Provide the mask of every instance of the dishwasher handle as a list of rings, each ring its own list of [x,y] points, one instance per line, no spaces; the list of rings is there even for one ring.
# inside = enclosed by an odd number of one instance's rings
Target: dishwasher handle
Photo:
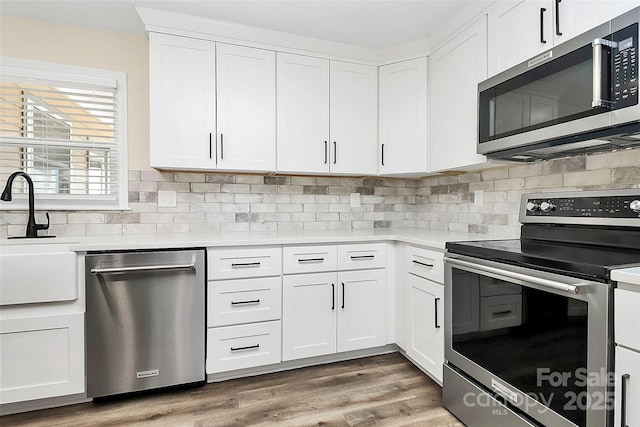
[[[177,270],[196,270],[195,262],[187,264],[153,265],[136,266],[126,267],[98,268],[93,268],[90,270],[92,274],[100,275],[107,274],[114,274],[136,272],[168,271]]]

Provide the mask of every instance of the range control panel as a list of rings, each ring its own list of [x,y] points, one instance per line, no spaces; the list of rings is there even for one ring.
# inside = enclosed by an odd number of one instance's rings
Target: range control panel
[[[526,218],[547,217],[549,222],[554,222],[553,218],[591,218],[614,219],[640,219],[640,190],[611,190],[609,191],[567,193],[562,195],[556,193],[545,196],[544,194],[524,195],[522,201],[525,205],[521,207]]]

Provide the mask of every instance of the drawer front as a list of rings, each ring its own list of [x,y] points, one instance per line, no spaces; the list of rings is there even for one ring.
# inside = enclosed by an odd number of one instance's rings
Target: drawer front
[[[614,294],[614,298],[615,336],[616,343],[640,351],[640,334],[638,331],[638,325],[640,325],[640,292],[636,292],[623,289],[615,289]]]
[[[210,374],[277,363],[281,363],[281,321],[273,321],[253,324],[211,328],[207,332],[207,352],[206,373]]]
[[[342,245],[338,246],[338,270],[345,270],[372,269],[379,268],[384,268],[386,260],[385,257],[385,243],[376,243],[374,244],[360,244]]]
[[[280,248],[274,248],[270,248],[214,249],[209,249],[207,253],[208,257],[208,279],[213,280],[260,277],[281,275],[282,269],[282,253]]]
[[[503,295],[486,297],[480,298],[480,331],[486,331],[522,325],[522,295],[511,294],[513,295]]]
[[[281,277],[269,277],[221,281],[212,281],[208,283],[208,326],[212,327],[254,322],[277,320],[281,319]]]
[[[291,274],[317,272],[333,271],[337,271],[337,248],[334,244],[330,246],[315,246],[283,247],[283,268],[285,274]]]
[[[480,276],[480,296],[482,297],[500,295],[518,294],[522,293],[522,286],[506,283],[502,280],[486,276]]]
[[[406,252],[407,271],[418,276],[428,279],[441,284],[444,284],[444,253],[416,247],[408,246]]]

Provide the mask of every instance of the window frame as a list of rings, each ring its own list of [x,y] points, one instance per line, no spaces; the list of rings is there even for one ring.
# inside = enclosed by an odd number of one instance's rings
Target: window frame
[[[0,57],[0,75],[20,76],[24,78],[57,81],[64,83],[111,86],[115,85],[117,109],[114,119],[118,124],[117,139],[117,169],[118,187],[117,194],[112,198],[105,197],[97,199],[89,194],[85,195],[61,194],[52,195],[48,194],[35,194],[36,210],[128,210],[128,162],[127,87],[127,77],[125,72],[98,69],[4,57]],[[28,208],[28,198],[26,193],[22,194],[14,192],[12,201],[8,203],[0,203],[0,211],[20,210]],[[23,185],[14,181],[14,186]],[[2,188],[7,183],[1,182]]]

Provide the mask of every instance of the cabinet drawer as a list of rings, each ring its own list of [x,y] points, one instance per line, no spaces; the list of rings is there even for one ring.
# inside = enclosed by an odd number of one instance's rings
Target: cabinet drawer
[[[283,264],[284,274],[290,274],[316,272],[337,271],[337,247],[333,245],[329,246],[315,246],[283,247]]]
[[[207,332],[207,352],[206,373],[210,374],[277,363],[281,363],[281,321],[273,321],[253,324],[211,328]]]
[[[623,289],[615,289],[614,294],[614,298],[615,336],[616,343],[640,351],[640,334],[638,331],[638,325],[640,325],[640,292],[636,292]]]
[[[444,253],[416,247],[408,246],[406,252],[407,271],[421,277],[440,283],[444,283]]]
[[[338,246],[338,270],[344,270],[371,269],[385,267],[385,243],[376,243],[374,244],[362,244],[344,245]]]
[[[280,248],[259,248],[223,249],[209,249],[207,253],[208,259],[208,280],[230,279],[271,276],[276,276],[281,274],[282,254]]]
[[[502,295],[480,298],[480,331],[486,331],[509,327],[517,326],[522,323],[522,296],[519,294]]]
[[[221,281],[212,281],[208,283],[208,326],[211,327],[272,320],[279,320],[281,316],[281,277],[270,277],[268,278],[257,278]]]

